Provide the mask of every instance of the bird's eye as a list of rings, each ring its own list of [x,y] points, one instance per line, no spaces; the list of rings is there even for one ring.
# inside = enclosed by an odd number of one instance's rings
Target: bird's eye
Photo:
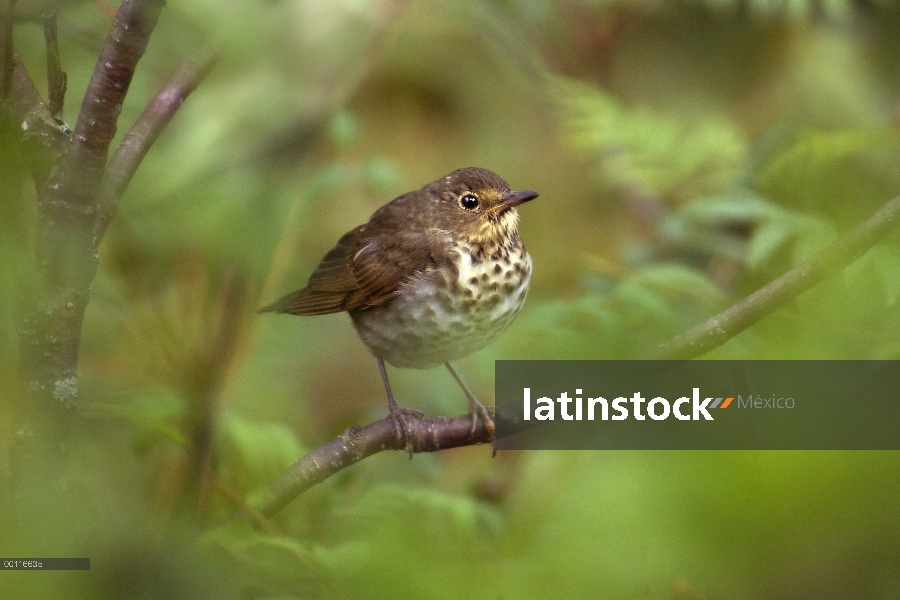
[[[472,194],[466,194],[461,197],[459,202],[461,207],[467,210],[473,210],[477,208],[479,204],[479,202],[476,196]]]

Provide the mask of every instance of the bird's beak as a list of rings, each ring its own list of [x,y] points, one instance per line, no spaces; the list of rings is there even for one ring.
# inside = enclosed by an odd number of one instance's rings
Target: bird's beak
[[[504,201],[501,205],[503,209],[507,209],[515,207],[521,204],[537,198],[539,194],[534,191],[520,191],[511,193]]]

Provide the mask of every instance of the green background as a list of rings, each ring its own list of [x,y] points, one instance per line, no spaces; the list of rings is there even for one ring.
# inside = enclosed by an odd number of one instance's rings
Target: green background
[[[629,599],[900,598],[900,462],[893,452],[502,452],[495,459],[484,445],[423,456],[384,452],[344,471],[292,502],[264,533],[241,525],[217,527],[243,497],[251,499],[304,452],[327,442],[349,426],[386,416],[379,371],[344,314],[305,318],[254,314],[257,308],[299,287],[341,234],[364,221],[380,204],[463,166],[496,170],[516,189],[535,189],[541,198],[520,208],[520,231],[534,262],[533,287],[517,320],[499,341],[456,365],[478,396],[492,402],[494,359],[629,359],[718,312],[809,256],[862,220],[900,191],[900,14],[893,3],[836,1],[371,0],[240,2],[170,0],[140,64],[119,121],[119,139],[183,57],[211,38],[222,46],[224,56],[155,144],[135,176],[105,237],[83,331],[77,419],[71,438],[65,509],[26,525],[2,522],[0,555],[91,557],[91,572],[0,572],[10,598],[625,598]],[[900,247],[895,233],[848,269],[782,308],[707,357],[748,359],[897,359],[900,355]],[[7,397],[16,389],[15,305],[26,297],[35,213],[33,183],[14,148],[6,145],[0,166],[0,390]],[[95,2],[67,2],[60,9],[61,51],[70,86],[63,118],[72,125],[110,20]],[[445,370],[390,372],[400,403],[434,415],[462,414],[466,401]],[[194,436],[201,418],[215,421],[214,471],[199,480],[192,472]],[[43,90],[43,43],[39,26],[25,23],[16,28],[16,47]],[[11,436],[6,402],[0,408],[2,448]],[[0,475],[11,471],[4,449]]]

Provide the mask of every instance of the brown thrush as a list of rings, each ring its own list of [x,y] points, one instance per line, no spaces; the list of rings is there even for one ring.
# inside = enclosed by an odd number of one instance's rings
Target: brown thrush
[[[531,276],[531,261],[517,232],[517,206],[539,196],[533,191],[514,192],[496,173],[480,168],[464,168],[397,198],[377,210],[368,221],[342,236],[313,272],[307,286],[260,310],[299,315],[314,315],[348,311],[360,338],[377,358],[388,398],[389,407],[399,440],[405,439],[408,453],[412,448],[406,417],[393,398],[383,361],[398,367],[428,369],[444,363],[469,400],[473,435],[479,413],[490,431],[494,424],[488,412],[462,381],[449,362],[479,350],[499,337],[512,321],[525,300]]]

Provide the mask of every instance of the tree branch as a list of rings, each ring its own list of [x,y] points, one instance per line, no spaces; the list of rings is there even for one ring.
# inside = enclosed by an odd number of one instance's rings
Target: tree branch
[[[131,128],[126,134],[107,165],[101,184],[98,200],[99,211],[94,235],[97,245],[115,212],[118,202],[146,154],[163,129],[171,120],[189,94],[193,92],[214,66],[219,56],[218,50],[208,45],[184,59],[173,74],[157,93]]]
[[[323,481],[339,471],[383,450],[406,450],[405,442],[397,439],[393,421],[388,417],[362,427],[355,424],[333,441],[311,452],[296,462],[291,468],[270,484],[265,497],[255,509],[266,518],[274,515],[295,498],[314,485]],[[426,418],[406,415],[414,453],[431,452],[457,447],[491,443],[491,436],[480,419],[473,437],[471,433],[472,415],[466,414],[453,417]],[[234,518],[253,517],[242,510]]]
[[[138,61],[142,56],[166,0],[124,0],[120,6],[103,46],[86,92],[74,130],[73,139],[67,154],[60,184],[60,195],[68,202],[80,205],[86,210],[94,211],[96,196],[107,160],[109,146],[116,132],[116,123]]]
[[[644,358],[652,360],[686,360],[700,356],[723,344],[767,315],[822,281],[830,277],[856,260],[887,235],[900,222],[900,195],[891,200],[864,222],[814,256],[781,276],[736,304],[701,324],[659,345]]]
[[[59,53],[57,27],[57,14],[54,10],[43,16],[43,22],[46,50],[47,76],[48,88],[47,102],[49,111],[55,118],[60,118],[62,113],[64,99],[67,83],[66,73],[62,71]]]

